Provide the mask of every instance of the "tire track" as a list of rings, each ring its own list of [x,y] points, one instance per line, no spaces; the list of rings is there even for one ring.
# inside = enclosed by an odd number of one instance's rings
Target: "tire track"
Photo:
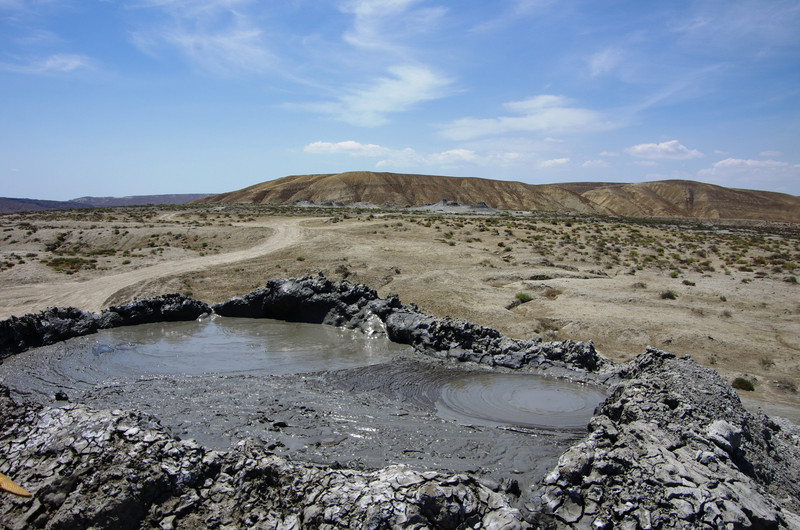
[[[0,296],[0,319],[8,318],[13,315],[20,315],[54,306],[73,306],[86,311],[99,311],[106,300],[119,291],[140,282],[186,273],[254,258],[270,254],[290,246],[300,241],[303,233],[301,226],[302,219],[286,219],[280,224],[264,226],[273,230],[272,234],[259,244],[247,249],[220,254],[189,258],[177,261],[168,261],[121,273],[112,274],[88,280],[27,285],[5,288]]]

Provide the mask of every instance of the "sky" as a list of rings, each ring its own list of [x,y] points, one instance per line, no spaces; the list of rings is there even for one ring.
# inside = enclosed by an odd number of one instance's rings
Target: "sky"
[[[537,0],[0,0],[0,196],[63,200],[79,197],[226,192],[287,175],[365,170],[489,178],[538,184],[584,181],[635,182],[683,178],[725,186],[800,194],[800,2],[794,0],[627,1]]]

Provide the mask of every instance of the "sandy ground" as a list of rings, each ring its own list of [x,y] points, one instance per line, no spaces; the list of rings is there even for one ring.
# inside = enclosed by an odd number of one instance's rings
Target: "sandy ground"
[[[610,218],[442,213],[411,214],[364,210],[296,210],[233,205],[202,208],[124,208],[65,213],[37,213],[0,216],[0,319],[35,311],[54,305],[70,305],[91,311],[138,297],[178,291],[210,303],[245,293],[273,278],[324,272],[328,277],[365,283],[384,296],[393,293],[435,315],[459,317],[496,328],[513,337],[542,336],[546,339],[593,340],[599,353],[618,361],[630,360],[649,345],[692,358],[722,373],[730,381],[740,377],[754,384],[755,391],[739,391],[747,404],[800,422],[800,290],[795,276],[800,259],[800,228],[792,226],[653,223]]]

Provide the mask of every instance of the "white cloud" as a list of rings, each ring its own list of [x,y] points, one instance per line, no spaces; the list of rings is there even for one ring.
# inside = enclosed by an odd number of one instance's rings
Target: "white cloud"
[[[608,151],[604,151],[600,153],[600,156],[609,157],[613,157],[620,156],[620,153],[618,152]]]
[[[500,9],[493,9],[492,12],[499,12],[496,16],[480,22],[470,30],[474,33],[492,33],[504,30],[510,25],[517,23],[522,19],[540,15],[548,9],[552,4],[556,4],[557,0],[512,0],[509,2],[495,2],[492,6]],[[507,6],[503,10],[503,3]]]
[[[344,33],[343,37],[346,42],[356,47],[376,49],[387,51],[400,52],[404,47],[397,41],[408,41],[410,36],[430,30],[444,13],[444,7],[426,7],[414,8],[423,0],[348,0],[340,4],[341,11],[353,15],[353,26]]]
[[[391,150],[375,144],[364,144],[354,141],[345,141],[333,143],[318,141],[305,146],[304,151],[313,154],[346,154],[357,157],[383,157],[390,153]]]
[[[554,107],[565,107],[570,103],[569,99],[564,96],[554,95],[538,95],[525,100],[505,103],[504,107],[510,111],[523,114],[529,114],[544,109]]]
[[[466,140],[479,137],[524,132],[533,132],[547,134],[560,134],[608,129],[614,126],[600,113],[592,110],[569,106],[569,100],[563,96],[553,95],[539,95],[526,100],[506,103],[504,108],[521,115],[515,116],[504,116],[493,118],[462,118],[441,126],[441,135],[456,140]]]
[[[240,27],[232,27],[219,32],[208,33],[193,31],[175,31],[164,36],[165,41],[175,46],[195,63],[212,72],[224,74],[252,72],[257,73],[266,71],[273,62],[272,54],[268,52],[262,41],[262,32],[256,28]]]
[[[570,163],[570,158],[561,158],[546,160],[539,163],[539,166],[545,168],[559,167],[564,166]]]
[[[604,160],[598,159],[588,160],[582,163],[582,167],[591,168],[607,168],[611,167],[609,163]]]
[[[365,126],[378,126],[388,122],[387,114],[404,111],[419,103],[443,97],[450,82],[446,77],[423,66],[401,65],[388,68],[391,77],[383,77],[375,80],[371,85],[355,89],[339,97],[338,101],[304,104],[298,106],[302,108],[322,113],[351,124]]]
[[[775,150],[766,150],[768,151],[763,151],[759,153],[760,156],[765,157],[777,157],[782,155],[783,154],[781,151]]]
[[[466,166],[486,166],[493,167],[513,165],[527,159],[526,155],[513,151],[493,152],[486,154],[480,154],[470,149],[458,148],[425,154],[419,153],[412,148],[394,149],[374,144],[365,144],[350,140],[338,142],[326,142],[320,141],[309,144],[304,147],[305,152],[318,155],[344,155],[362,158],[378,158],[375,166],[379,168],[400,167],[431,167],[450,168]],[[559,161],[552,161],[550,165],[557,166]]]
[[[92,69],[93,63],[87,56],[76,54],[54,54],[45,58],[34,61],[28,64],[18,64],[0,63],[0,70],[15,72],[19,73],[36,74],[61,73],[70,72],[81,69]]]
[[[712,3],[699,2],[691,6],[684,21],[673,28],[688,39],[688,44],[705,47],[710,50],[723,49],[734,52],[741,61],[741,49],[747,54],[759,56],[775,53],[775,49],[781,46],[794,46],[799,42],[797,28],[800,23],[800,6],[794,1],[778,1],[762,2],[745,0],[728,2],[723,10]]]
[[[681,144],[676,140],[666,141],[668,142],[639,144],[625,149],[628,154],[634,157],[652,159],[661,159],[684,160],[702,157],[702,153],[696,150],[691,150]]]
[[[464,162],[474,162],[478,160],[478,157],[474,151],[466,149],[453,149],[432,155],[428,158],[430,159],[444,165],[456,164]]]
[[[276,61],[268,46],[263,31],[255,22],[255,17],[246,12],[246,6],[254,3],[250,0],[142,0],[135,7],[156,9],[166,16],[166,21],[160,26],[148,27],[132,33],[133,43],[146,53],[155,54],[160,46],[166,45],[177,50],[194,64],[212,73],[226,75],[249,73],[264,73],[273,67]]]
[[[703,169],[698,172],[698,177],[727,186],[762,189],[784,190],[790,192],[797,189],[797,184],[800,180],[800,164],[793,165],[788,163],[769,159],[765,160],[727,158],[713,164],[711,168]]]
[[[762,160],[744,159],[729,158],[716,162],[713,166],[712,170],[724,170],[728,169],[741,170],[758,170],[768,168],[784,168],[789,166],[789,163],[772,160]]]
[[[611,72],[619,63],[621,59],[621,54],[618,49],[609,48],[592,55],[589,59],[590,76],[594,77]]]

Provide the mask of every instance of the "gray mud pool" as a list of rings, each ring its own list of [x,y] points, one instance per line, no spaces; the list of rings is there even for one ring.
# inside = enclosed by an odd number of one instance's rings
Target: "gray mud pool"
[[[402,463],[417,468],[473,473],[513,492],[522,487],[521,502],[536,502],[530,490],[554,464],[561,453],[583,436],[596,405],[606,397],[604,389],[528,373],[497,372],[478,366],[459,365],[423,356],[409,347],[391,343],[379,329],[374,335],[327,326],[258,319],[214,317],[191,322],[148,324],[107,330],[18,354],[0,363],[0,379],[18,399],[83,402],[96,408],[118,408],[149,413],[175,434],[222,450],[249,436],[275,452],[296,460],[364,469]]]

